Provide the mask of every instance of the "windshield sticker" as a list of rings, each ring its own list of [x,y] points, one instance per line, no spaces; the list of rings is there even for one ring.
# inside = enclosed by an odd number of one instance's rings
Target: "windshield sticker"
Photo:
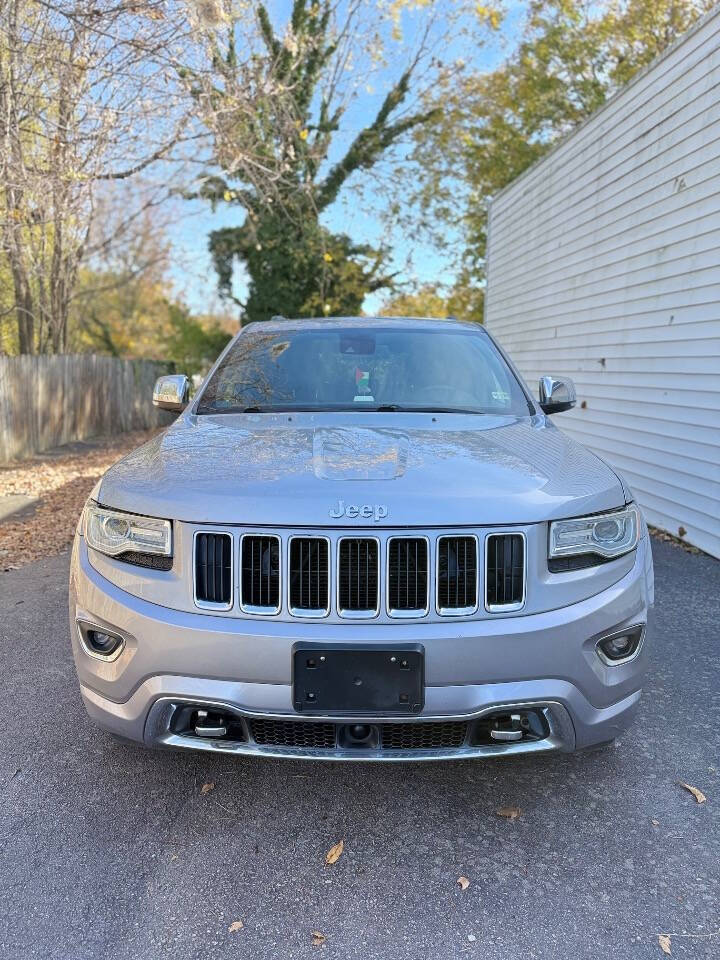
[[[356,368],[355,373],[356,392],[360,395],[364,395],[368,396],[371,392],[370,387],[370,372],[359,369],[361,368]]]
[[[499,390],[497,391],[493,391],[491,395],[494,400],[506,402],[510,400],[510,394],[504,391]]]

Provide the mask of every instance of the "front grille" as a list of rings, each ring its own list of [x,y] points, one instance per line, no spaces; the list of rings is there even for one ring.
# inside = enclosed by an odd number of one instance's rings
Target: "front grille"
[[[389,541],[388,554],[388,609],[390,613],[423,614],[427,608],[428,566],[428,547],[427,540],[423,538],[393,538]]]
[[[277,612],[280,607],[280,542],[277,536],[243,536],[241,546],[242,557],[241,562],[241,607],[252,612]]]
[[[255,719],[250,721],[250,728],[253,739],[257,744],[289,747],[331,749],[336,746],[336,727],[333,723]]]
[[[232,605],[232,536],[224,533],[197,533],[195,540],[195,597],[197,602],[227,608]]]
[[[447,722],[386,724],[381,726],[381,744],[384,749],[422,750],[427,749],[457,748],[463,745],[467,731],[467,722]]]
[[[490,611],[496,608],[519,607],[524,603],[524,537],[519,534],[488,535],[486,546],[486,605]]]
[[[294,537],[290,540],[289,589],[289,602],[291,612],[297,615],[325,615],[329,610],[329,544],[326,538]]]
[[[370,538],[342,538],[339,545],[338,592],[338,607],[341,614],[373,615],[378,612],[379,590],[378,563],[379,553],[378,541]]]
[[[448,536],[440,538],[438,546],[437,603],[439,612],[465,613],[474,611],[477,605],[477,539],[473,536]]]
[[[193,547],[195,604],[232,615],[237,591],[240,610],[247,616],[275,616],[285,611],[290,617],[321,618],[332,614],[345,619],[375,618],[382,608],[384,618],[424,619],[431,610],[440,617],[470,617],[480,609],[483,616],[519,611],[526,603],[527,550],[524,532],[424,533],[413,536],[400,531],[379,536],[327,535],[320,530],[303,535],[263,530],[255,531],[197,531]],[[546,561],[551,574],[604,562],[602,558],[582,556]],[[121,557],[127,562],[145,563],[157,570],[170,570],[173,560],[167,557],[143,559],[141,555],[129,553]]]

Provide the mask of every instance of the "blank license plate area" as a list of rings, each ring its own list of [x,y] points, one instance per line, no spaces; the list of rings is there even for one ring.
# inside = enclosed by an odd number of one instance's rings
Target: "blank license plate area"
[[[424,655],[421,647],[414,645],[389,648],[302,648],[294,650],[293,697],[295,709],[306,713],[383,714],[417,714],[422,710],[424,702]]]

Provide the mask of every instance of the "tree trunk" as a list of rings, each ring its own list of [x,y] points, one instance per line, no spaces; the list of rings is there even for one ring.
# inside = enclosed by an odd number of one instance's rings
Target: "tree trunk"
[[[29,282],[23,264],[18,258],[15,250],[11,249],[8,258],[10,262],[14,291],[15,311],[18,333],[19,350],[21,354],[31,354],[35,352],[34,322],[34,312]]]

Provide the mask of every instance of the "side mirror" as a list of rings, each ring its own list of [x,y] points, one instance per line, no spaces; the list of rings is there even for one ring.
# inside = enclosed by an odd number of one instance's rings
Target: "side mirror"
[[[185,375],[165,375],[156,381],[153,392],[153,405],[166,410],[181,411],[187,406],[189,391],[189,381]]]
[[[565,411],[573,407],[576,402],[576,391],[573,381],[569,378],[557,378],[550,376],[542,376],[539,381],[539,404],[544,413],[548,415]]]

